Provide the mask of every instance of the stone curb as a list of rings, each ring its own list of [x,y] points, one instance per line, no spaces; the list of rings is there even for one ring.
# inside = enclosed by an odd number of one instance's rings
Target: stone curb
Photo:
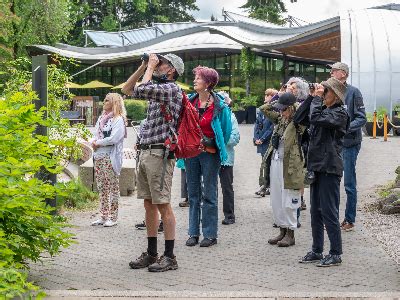
[[[134,291],[128,290],[122,291],[114,290],[116,291],[84,290],[45,290],[46,294],[51,297],[132,297],[136,298],[145,297],[170,298],[275,298],[279,297],[304,298],[359,298],[357,297],[366,298],[400,298],[400,292],[368,292],[364,293],[354,292],[295,292],[278,292],[274,291],[268,292],[238,291],[214,291],[206,292],[182,291],[178,292],[172,291]]]

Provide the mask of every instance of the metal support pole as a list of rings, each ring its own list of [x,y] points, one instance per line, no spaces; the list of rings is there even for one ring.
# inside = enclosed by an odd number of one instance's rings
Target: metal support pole
[[[39,100],[35,101],[35,106],[36,110],[40,110],[42,106],[47,108],[48,98],[48,72],[47,68],[48,62],[48,55],[41,55],[32,57],[32,89],[37,93]],[[38,178],[44,181],[48,181],[53,185],[55,185],[57,180],[56,174],[53,174],[42,168],[36,176]],[[46,126],[38,125],[36,129],[35,134],[44,136],[48,135],[48,130]],[[46,203],[52,207],[56,207],[56,198],[51,199],[45,199]],[[43,117],[47,119],[48,112],[46,110]]]

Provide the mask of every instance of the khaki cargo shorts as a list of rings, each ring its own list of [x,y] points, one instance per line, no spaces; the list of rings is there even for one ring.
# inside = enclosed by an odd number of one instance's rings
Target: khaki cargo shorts
[[[160,191],[163,166],[163,161],[164,149],[150,149],[146,150],[142,150],[140,154],[139,161],[137,183],[137,199],[152,199],[152,204],[165,204],[170,203],[171,197],[172,178],[175,165],[175,159],[167,159],[163,190]]]

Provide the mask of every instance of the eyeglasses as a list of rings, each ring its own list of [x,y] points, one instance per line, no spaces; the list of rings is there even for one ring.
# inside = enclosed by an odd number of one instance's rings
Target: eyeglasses
[[[325,87],[324,90],[323,95],[324,93],[324,95],[328,93],[328,91],[329,91],[327,87]]]

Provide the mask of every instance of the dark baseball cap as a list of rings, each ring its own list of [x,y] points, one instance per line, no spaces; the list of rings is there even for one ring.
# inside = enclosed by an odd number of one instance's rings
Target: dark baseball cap
[[[287,108],[287,107],[296,103],[296,97],[291,93],[283,93],[283,94],[279,96],[279,98],[273,105],[273,107],[279,110],[283,110]]]

